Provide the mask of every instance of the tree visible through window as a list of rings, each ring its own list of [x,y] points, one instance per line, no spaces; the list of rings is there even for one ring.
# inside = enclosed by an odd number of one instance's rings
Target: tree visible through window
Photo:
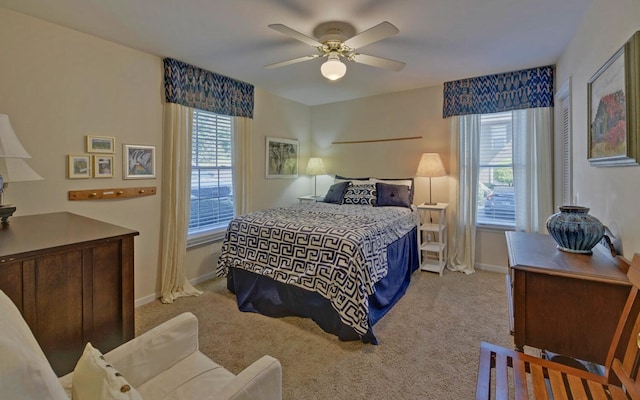
[[[481,127],[479,157],[479,174],[477,216],[477,223],[484,225],[515,226],[515,197],[513,177],[513,164],[512,153],[513,135],[512,112],[503,112],[492,114],[485,114],[481,116]]]
[[[234,216],[232,181],[232,121],[230,116],[222,115],[200,110],[194,110],[193,117],[192,140],[192,156],[190,218],[188,232],[190,236],[199,234],[208,233],[225,228]]]

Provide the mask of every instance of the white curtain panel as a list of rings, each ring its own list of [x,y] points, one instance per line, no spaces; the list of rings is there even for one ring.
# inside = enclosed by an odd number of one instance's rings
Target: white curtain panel
[[[203,294],[188,282],[185,272],[187,233],[190,213],[191,146],[192,138],[193,109],[173,103],[165,103],[163,113],[163,180],[162,184],[161,251],[162,284],[161,289],[161,302],[166,303],[171,303],[177,298],[185,296],[194,296]]]
[[[451,220],[449,236],[449,258],[448,269],[469,274],[474,272],[475,254],[476,219],[476,210],[478,186],[478,174],[480,125],[480,115],[467,115],[451,117],[451,160],[458,160],[452,163],[451,168],[452,183],[450,187],[450,199],[452,199],[449,209],[449,213]]]
[[[546,219],[553,213],[552,174],[552,108],[532,108],[512,112],[513,130],[513,156],[514,184],[516,211],[516,224],[515,229],[518,231],[546,233]]]
[[[232,144],[233,158],[233,185],[234,207],[235,215],[242,215],[252,211],[251,197],[252,177],[252,119],[244,117],[233,117],[233,140]]]

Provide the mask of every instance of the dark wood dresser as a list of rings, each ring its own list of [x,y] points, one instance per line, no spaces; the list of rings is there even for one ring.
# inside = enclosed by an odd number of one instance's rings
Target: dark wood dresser
[[[590,255],[569,253],[558,250],[552,236],[519,232],[506,232],[509,257],[509,272],[507,279],[511,324],[516,349],[521,350],[526,345],[586,361],[594,362],[603,365],[621,313],[631,288],[626,275],[628,264],[622,257],[613,258],[597,249]]]
[[[103,353],[134,337],[134,236],[139,235],[136,231],[66,212],[45,214],[11,217],[8,225],[0,229],[0,287],[14,302],[20,310],[58,376],[72,371],[88,340]]]

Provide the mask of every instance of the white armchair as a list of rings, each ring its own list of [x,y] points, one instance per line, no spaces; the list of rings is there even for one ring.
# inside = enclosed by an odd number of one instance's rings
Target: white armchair
[[[164,323],[105,354],[104,360],[115,367],[143,399],[282,399],[282,373],[280,363],[273,357],[263,356],[236,376],[198,351],[198,321],[192,313],[184,313]],[[0,393],[9,398],[32,399],[70,399],[74,383],[73,372],[58,379],[20,313],[10,299],[0,290]]]

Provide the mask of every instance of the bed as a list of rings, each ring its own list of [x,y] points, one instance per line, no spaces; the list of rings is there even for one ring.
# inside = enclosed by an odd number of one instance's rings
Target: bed
[[[217,268],[218,275],[226,276],[228,289],[236,294],[239,309],[275,317],[295,315],[313,319],[322,329],[335,335],[342,340],[356,340],[378,344],[372,328],[404,294],[410,282],[412,273],[418,268],[417,229],[419,214],[410,201],[412,187],[392,183],[344,180],[338,182],[330,188],[324,202],[298,204],[288,207],[263,210],[235,218],[229,225],[222,246]]]

